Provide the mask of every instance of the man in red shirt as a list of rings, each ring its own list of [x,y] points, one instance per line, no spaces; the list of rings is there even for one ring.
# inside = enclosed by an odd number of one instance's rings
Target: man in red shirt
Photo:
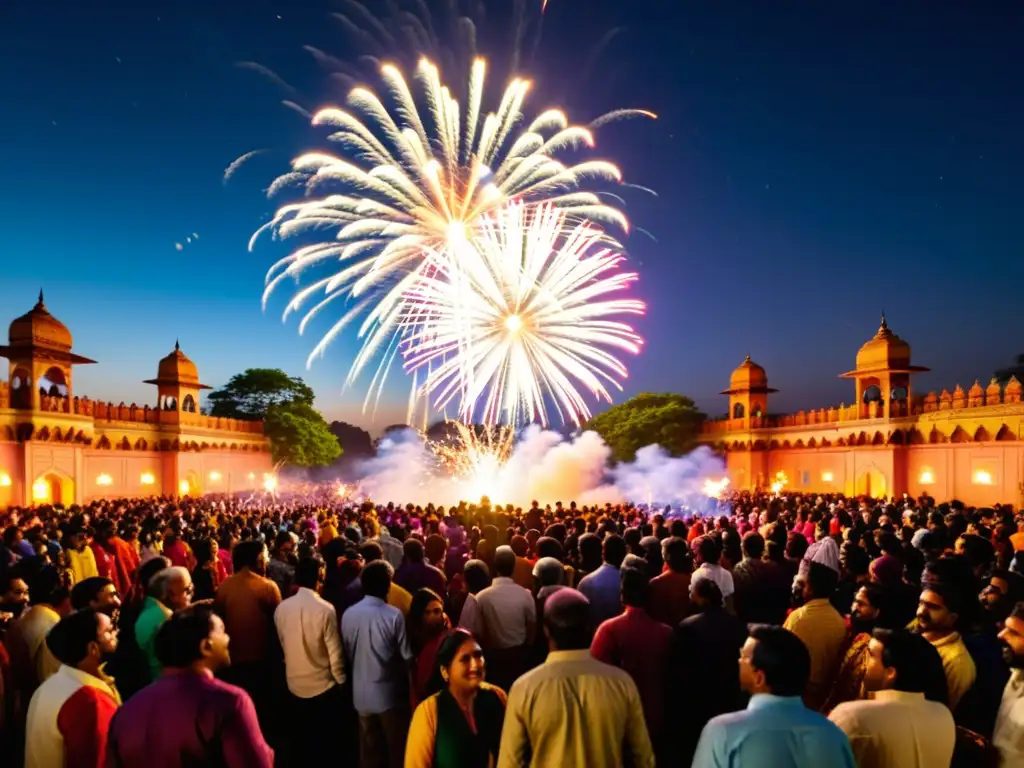
[[[671,537],[663,541],[662,550],[665,566],[665,571],[650,582],[650,599],[651,613],[654,618],[672,627],[676,626],[691,613],[690,588],[692,573],[692,562],[689,545],[683,538]]]
[[[630,674],[641,696],[646,723],[656,754],[664,739],[664,671],[668,661],[672,632],[670,627],[655,620],[647,611],[650,592],[648,575],[639,569],[626,567],[622,569],[620,598],[625,612],[603,622],[598,628],[591,644],[591,654],[594,658],[622,669]]]
[[[46,640],[51,652],[61,663],[59,670],[42,684],[33,695],[28,710],[26,734],[26,768],[52,768],[93,767],[103,765],[110,722],[120,703],[116,690],[102,671],[103,659],[117,648],[117,631],[108,615],[91,609],[84,609],[65,616],[54,626]]]

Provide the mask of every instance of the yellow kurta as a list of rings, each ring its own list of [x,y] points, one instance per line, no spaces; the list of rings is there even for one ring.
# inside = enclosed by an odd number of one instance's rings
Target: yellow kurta
[[[804,700],[808,707],[817,711],[823,708],[830,693],[840,666],[842,652],[846,636],[846,626],[843,618],[826,599],[813,599],[791,613],[783,626],[798,636],[808,649],[811,661],[811,669]]]

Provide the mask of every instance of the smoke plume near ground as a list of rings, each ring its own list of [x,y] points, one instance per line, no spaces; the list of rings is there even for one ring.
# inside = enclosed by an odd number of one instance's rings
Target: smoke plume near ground
[[[460,501],[477,502],[485,494],[495,503],[527,506],[534,498],[544,504],[560,500],[567,504],[573,500],[580,504],[633,502],[638,504],[702,506],[707,500],[702,491],[705,479],[719,479],[725,475],[724,461],[703,445],[686,456],[672,457],[656,444],[642,448],[632,462],[609,465],[611,451],[597,433],[586,431],[571,438],[531,425],[518,438],[506,464],[484,459],[470,477],[450,477],[439,471],[435,455],[416,431],[409,429],[389,435],[378,447],[378,455],[359,464],[360,489],[376,502],[457,505]]]

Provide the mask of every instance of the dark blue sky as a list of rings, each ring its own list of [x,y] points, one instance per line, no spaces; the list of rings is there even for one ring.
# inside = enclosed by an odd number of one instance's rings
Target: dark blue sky
[[[640,325],[648,346],[632,364],[625,395],[649,389],[684,392],[713,414],[725,410],[718,392],[746,353],[765,366],[777,394],[773,412],[849,401],[853,385],[834,377],[852,366],[857,347],[874,333],[883,307],[891,327],[913,345],[915,362],[933,368],[918,384],[934,389],[983,379],[1024,349],[1020,318],[1024,254],[1020,184],[1024,169],[1024,7],[1016,3],[772,3],[550,0],[543,41],[528,72],[538,83],[531,110],[562,101],[580,122],[616,106],[643,106],[659,112],[660,120],[620,123],[600,131],[599,154],[619,162],[628,180],[658,189],[659,199],[630,192],[629,216],[659,241],[635,233],[628,243],[642,276],[637,291],[651,307]],[[327,17],[327,0],[79,3],[11,0],[0,5],[0,176],[4,183],[1,303],[5,322],[29,308],[42,284],[51,310],[72,329],[76,350],[101,362],[79,371],[77,392],[118,400],[152,400],[146,379],[177,338],[214,387],[245,367],[274,366],[308,378],[326,415],[380,428],[402,416],[407,390],[400,385],[374,426],[359,411],[363,392],[341,394],[341,383],[356,342],[345,337],[309,373],[303,367],[314,340],[279,322],[282,299],[264,316],[259,300],[265,270],[278,254],[246,251],[248,237],[270,212],[260,190],[300,151],[321,146],[297,115],[281,107],[276,89],[235,63],[258,60],[298,86],[313,107],[341,100],[300,47],[310,42],[343,59],[357,53]],[[224,167],[238,155],[261,146],[277,150],[242,169],[227,188],[220,183]],[[606,30],[624,28],[587,72],[587,53]],[[195,231],[199,240],[174,249]]]

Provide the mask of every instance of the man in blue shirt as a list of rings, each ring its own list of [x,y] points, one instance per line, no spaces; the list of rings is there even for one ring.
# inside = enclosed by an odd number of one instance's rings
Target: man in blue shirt
[[[694,768],[736,768],[770,766],[774,768],[809,768],[821,766],[832,768],[852,768],[856,766],[847,736],[825,717],[806,708],[801,698],[810,674],[810,654],[798,637],[784,628],[765,625],[754,625],[740,653],[739,664],[741,685],[751,696],[747,709],[718,716],[710,720],[704,728],[692,764]]]
[[[619,535],[610,534],[603,541],[603,563],[598,569],[584,577],[578,585],[578,590],[590,601],[592,621],[596,627],[606,620],[619,615],[623,610],[620,599],[620,586],[621,582],[620,567],[627,554],[627,548],[624,540]]]

